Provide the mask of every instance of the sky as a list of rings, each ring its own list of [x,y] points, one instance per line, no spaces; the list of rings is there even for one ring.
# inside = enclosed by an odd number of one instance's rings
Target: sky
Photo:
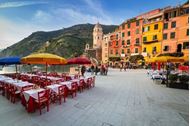
[[[108,25],[113,24],[118,25],[127,19],[138,15],[145,12],[158,8],[162,8],[168,6],[174,6],[186,2],[186,0],[0,0],[0,50],[7,47],[25,38],[35,31],[47,31],[56,30],[68,27],[73,25],[86,23],[90,23],[94,24],[98,22]]]

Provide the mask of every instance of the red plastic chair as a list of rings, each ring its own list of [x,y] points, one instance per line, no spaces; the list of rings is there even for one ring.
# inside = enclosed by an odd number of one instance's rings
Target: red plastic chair
[[[88,78],[87,81],[86,86],[89,90],[92,86],[92,78]]]
[[[68,89],[68,93],[72,96],[73,99],[74,95],[76,98],[77,94],[77,82],[72,82],[71,87],[71,89]]]
[[[67,86],[63,85],[58,88],[58,92],[57,96],[59,100],[60,105],[62,102],[62,96],[64,98],[64,102],[66,102],[66,87]]]
[[[16,87],[11,85],[10,90],[10,98],[12,103],[15,103],[16,99],[16,98],[20,96],[21,91],[17,90],[17,88]]]
[[[85,85],[84,79],[81,79],[79,82],[78,89],[80,92],[80,93],[83,92]]]
[[[40,113],[41,116],[41,110],[43,105],[47,106],[47,113],[49,110],[49,93],[50,91],[51,90],[48,89],[38,92],[38,98],[39,99],[35,100],[35,102],[37,105],[39,109]]]
[[[92,79],[92,87],[95,87],[95,75]]]

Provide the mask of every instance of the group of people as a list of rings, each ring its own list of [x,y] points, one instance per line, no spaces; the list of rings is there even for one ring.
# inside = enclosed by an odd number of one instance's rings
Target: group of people
[[[93,76],[95,72],[95,76],[96,75],[100,72],[100,75],[107,75],[108,71],[108,66],[104,64],[97,66],[99,65],[94,66],[93,63],[90,68],[90,71]],[[84,74],[86,71],[86,67],[83,65],[81,68],[81,73],[83,77],[84,75]]]
[[[123,68],[125,72],[126,70],[128,65],[126,64],[121,63],[120,66],[120,70],[121,72]]]
[[[98,66],[97,64],[96,66],[92,65],[91,68],[91,72],[93,76],[94,73],[94,71],[96,76],[98,73],[99,71],[101,75],[107,75],[108,70],[108,66],[104,64]]]

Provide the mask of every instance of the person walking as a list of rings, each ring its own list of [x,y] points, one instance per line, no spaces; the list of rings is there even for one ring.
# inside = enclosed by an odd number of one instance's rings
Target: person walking
[[[97,75],[98,71],[98,66],[96,64],[95,71],[95,75]]]
[[[124,66],[124,70],[125,72],[127,68],[127,64],[125,64]]]
[[[123,64],[121,62],[120,66],[120,70],[121,72],[123,68]]]
[[[81,73],[83,77],[86,70],[86,67],[83,65],[81,69]]]
[[[95,69],[93,64],[92,63],[91,70],[91,75],[94,75],[94,69]]]
[[[108,71],[108,65],[105,65],[105,75],[107,75]]]

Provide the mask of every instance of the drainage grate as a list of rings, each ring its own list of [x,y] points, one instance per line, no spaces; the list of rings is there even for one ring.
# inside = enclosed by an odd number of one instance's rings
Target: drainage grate
[[[114,126],[112,124],[105,122],[104,123],[103,121],[102,126]]]
[[[83,109],[87,108],[89,104],[85,103],[78,103],[73,106],[80,109]]]

